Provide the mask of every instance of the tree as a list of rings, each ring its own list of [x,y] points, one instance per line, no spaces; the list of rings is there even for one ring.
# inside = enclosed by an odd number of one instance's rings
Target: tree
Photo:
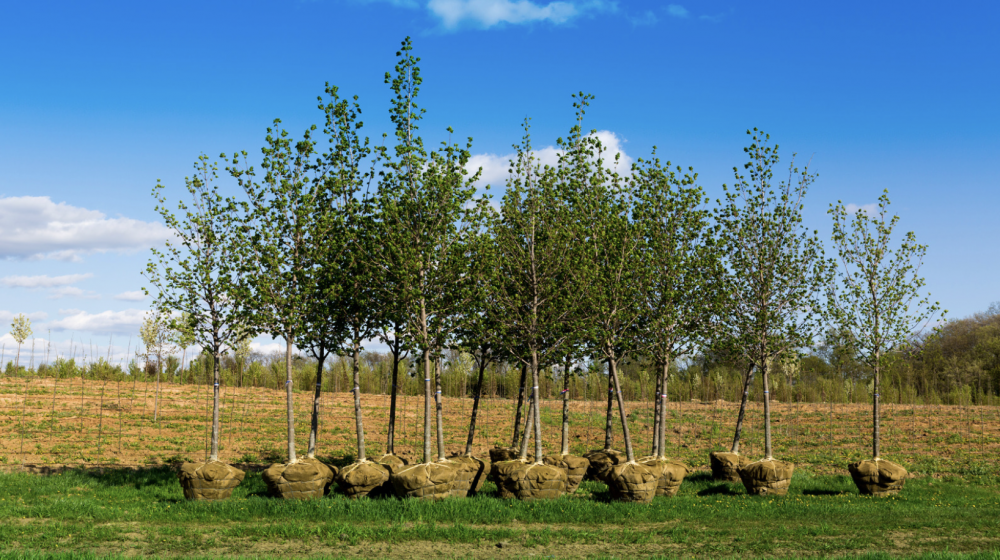
[[[530,405],[524,440],[521,444],[520,460],[527,460],[528,426],[533,424],[535,440],[534,459],[536,465],[543,464],[543,455],[538,389],[540,365],[554,360],[570,339],[572,330],[565,325],[575,318],[573,299],[566,282],[573,259],[570,223],[565,195],[556,190],[567,184],[559,182],[556,169],[536,163],[530,139],[530,122],[526,119],[523,124],[524,135],[511,164],[507,187],[501,205],[501,215],[494,223],[495,264],[486,297],[487,315],[503,319],[503,335],[499,341],[506,353],[522,362],[522,379],[528,375],[531,381]]]
[[[308,453],[309,459],[315,456],[323,367],[326,359],[331,353],[344,351],[345,340],[351,340],[350,348],[354,363],[354,389],[356,428],[359,443],[358,460],[363,462],[365,458],[363,421],[361,415],[358,361],[362,341],[374,337],[380,324],[370,295],[371,268],[364,265],[365,221],[358,196],[374,177],[374,169],[364,172],[362,165],[371,152],[368,138],[362,140],[357,132],[364,125],[360,120],[361,108],[356,95],[352,102],[340,98],[338,87],[327,84],[326,90],[329,100],[318,99],[326,119],[324,130],[330,144],[328,151],[317,162],[323,173],[320,179],[325,185],[316,202],[316,211],[322,215],[314,242],[304,248],[309,274],[303,276],[304,320],[302,343],[317,360],[317,365]]]
[[[635,335],[642,312],[639,303],[643,288],[639,268],[644,233],[632,218],[633,196],[629,182],[616,172],[607,168],[604,148],[594,134],[584,137],[579,123],[592,96],[580,94],[578,102],[578,122],[567,141],[562,144],[566,152],[560,159],[560,171],[571,195],[575,244],[574,288],[579,289],[590,325],[584,335],[590,349],[606,362],[621,418],[628,463],[635,462],[619,378],[619,366],[629,353],[637,348],[638,341]],[[615,154],[615,163],[621,155]]]
[[[412,41],[407,37],[400,49],[394,77],[387,72],[385,80],[394,93],[390,115],[395,128],[396,145],[391,158],[384,147],[381,152],[384,164],[374,202],[378,208],[376,216],[379,239],[371,247],[371,260],[381,274],[393,274],[390,295],[407,305],[405,330],[420,353],[425,385],[425,423],[423,465],[432,464],[431,403],[433,397],[431,363],[459,323],[459,315],[470,301],[467,246],[468,236],[477,231],[486,200],[474,201],[476,174],[469,176],[465,168],[470,158],[471,137],[464,148],[446,142],[436,151],[428,153],[420,136],[416,135],[417,125],[424,111],[415,102],[422,81],[418,65],[420,59],[412,54]],[[417,476],[402,484],[426,484],[427,467],[394,473],[394,480]],[[438,429],[438,459],[444,459],[444,445]]]
[[[926,284],[919,272],[928,246],[917,243],[915,234],[911,231],[905,234],[898,248],[890,248],[899,216],[888,217],[889,198],[887,189],[879,198],[878,209],[870,215],[858,209],[852,219],[848,210],[841,201],[830,207],[829,213],[833,219],[833,240],[839,256],[839,282],[830,284],[827,307],[831,320],[845,336],[846,345],[852,356],[873,370],[872,409],[872,454],[874,462],[880,462],[880,385],[883,372],[897,350],[927,325],[940,309],[939,302],[931,304],[927,296],[922,297],[919,292]],[[875,466],[876,484],[867,481],[857,482],[865,477],[856,463],[851,470],[859,487],[868,493],[881,493],[898,490],[905,479],[906,469]],[[879,471],[882,471],[881,489],[877,484]],[[886,485],[886,478],[893,479]]]
[[[644,315],[641,321],[643,353],[651,359],[658,370],[655,393],[653,455],[665,459],[665,406],[670,362],[678,356],[694,352],[709,334],[712,317],[719,307],[714,282],[723,273],[713,242],[713,232],[709,227],[710,212],[702,206],[706,199],[702,189],[694,184],[697,177],[690,168],[685,173],[680,166],[671,171],[669,162],[662,166],[653,149],[653,160],[639,160],[632,174],[636,196],[634,219],[642,229],[644,237],[639,269],[645,277],[641,283],[646,287],[639,295]]]
[[[154,392],[154,423],[158,418],[158,396],[163,356],[175,353],[177,348],[173,343],[174,333],[170,326],[171,319],[161,311],[153,311],[147,315],[140,328],[140,336],[148,354],[156,356],[156,384]]]
[[[19,354],[21,346],[25,340],[32,335],[31,322],[29,318],[23,314],[18,314],[12,321],[10,333],[18,345],[15,362],[15,371],[19,371]]]
[[[153,190],[157,211],[173,234],[162,250],[154,249],[144,275],[158,291],[154,306],[160,317],[176,311],[181,313],[182,322],[174,325],[187,333],[191,342],[199,345],[210,353],[213,359],[213,403],[210,462],[218,461],[219,447],[219,393],[221,358],[226,347],[232,347],[248,336],[245,275],[248,271],[248,252],[246,241],[239,233],[240,225],[237,202],[221,195],[215,181],[217,177],[217,165],[202,154],[194,165],[195,175],[185,179],[185,186],[191,199],[190,205],[182,201],[177,202],[178,216],[168,208],[164,185],[158,181]]]
[[[791,477],[792,466],[773,461],[771,432],[768,366],[772,360],[811,344],[824,325],[819,298],[830,282],[830,267],[815,231],[809,232],[802,224],[803,198],[815,177],[808,172],[808,166],[800,172],[792,162],[789,167],[789,178],[776,186],[772,185],[774,167],[779,163],[778,145],[769,146],[769,135],[755,129],[746,133],[752,137],[751,145],[743,149],[750,159],[744,166],[746,176],[734,167],[736,181],[732,187],[724,185],[724,202],[716,209],[715,216],[728,273],[724,277],[723,289],[727,307],[719,316],[722,346],[751,364],[744,383],[744,400],[754,369],[762,373],[764,401],[765,460],[784,469],[778,478],[786,476],[784,492]],[[737,454],[745,404],[741,404],[732,451]],[[748,486],[748,491],[755,492],[760,488]],[[782,488],[773,488],[769,491],[781,492]]]
[[[249,278],[252,291],[255,328],[285,341],[288,464],[296,463],[292,368],[293,347],[306,331],[308,325],[303,319],[309,311],[316,263],[311,250],[325,238],[331,210],[323,204],[330,199],[322,167],[311,160],[316,154],[315,141],[312,136],[315,124],[306,130],[301,140],[293,141],[286,130],[279,130],[280,118],[267,131],[261,166],[265,173],[262,181],[257,181],[253,167],[247,165],[247,153],[236,154],[227,170],[243,189],[249,199],[244,208],[251,261],[257,272]]]

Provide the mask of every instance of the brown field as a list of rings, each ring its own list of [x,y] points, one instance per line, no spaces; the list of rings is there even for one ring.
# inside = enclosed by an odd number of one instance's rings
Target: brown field
[[[158,402],[159,418],[153,422],[155,383],[5,378],[0,379],[0,465],[41,464],[138,465],[204,459],[208,445],[211,386],[161,384]],[[1000,447],[1000,407],[886,405],[883,423],[883,457],[899,461],[917,473],[996,474],[996,457]],[[820,472],[842,472],[845,463],[870,455],[870,406],[857,404],[773,403],[772,426],[776,457],[808,465]],[[229,462],[252,463],[281,461],[286,454],[285,392],[272,389],[223,387],[221,458]],[[717,401],[669,403],[668,453],[696,468],[706,465],[708,451],[729,447],[739,403]],[[335,460],[357,453],[351,393],[326,393],[322,397],[318,456]],[[474,452],[484,455],[490,446],[510,444],[514,402],[506,399],[484,398]],[[604,402],[571,401],[571,450],[576,453],[604,446]],[[413,460],[421,447],[423,402],[420,397],[400,397],[396,452]],[[362,397],[368,455],[375,458],[384,451],[389,396],[365,393]],[[451,452],[464,448],[472,399],[444,398],[446,448]],[[652,404],[632,401],[626,404],[637,455],[648,453],[651,438]],[[545,448],[549,453],[559,450],[561,400],[545,400],[542,409]],[[751,403],[742,450],[754,459],[762,454],[762,403]],[[297,450],[304,454],[308,435],[311,393],[295,392]],[[615,449],[624,447],[616,413]]]

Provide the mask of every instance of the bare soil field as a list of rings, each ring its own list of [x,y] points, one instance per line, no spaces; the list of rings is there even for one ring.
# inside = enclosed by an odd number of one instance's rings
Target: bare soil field
[[[211,386],[161,384],[158,396],[155,383],[76,380],[2,378],[0,382],[0,465],[147,465],[205,458],[211,409]],[[889,403],[884,407],[882,456],[902,463],[916,474],[994,474],[999,469],[994,459],[1000,449],[1000,407],[897,405]],[[869,404],[772,403],[772,428],[776,457],[812,467],[817,473],[843,472],[846,463],[870,455],[871,413]],[[229,462],[262,463],[282,460],[286,454],[285,393],[276,389],[223,387],[221,458]],[[717,401],[668,403],[668,453],[695,468],[705,468],[709,451],[729,448],[739,403]],[[351,393],[324,393],[320,405],[319,457],[339,462],[357,453]],[[484,456],[490,446],[510,444],[515,400],[484,398],[481,406],[474,452]],[[571,401],[571,450],[576,453],[603,447],[605,402]],[[399,397],[396,453],[413,460],[421,448],[423,403],[421,397]],[[389,404],[388,394],[363,394],[362,399],[369,456],[376,457],[384,451]],[[445,442],[449,453],[464,449],[472,398],[444,398]],[[638,455],[648,453],[652,436],[653,404],[629,401],[627,411]],[[763,451],[762,404],[755,402],[749,407],[742,451],[753,459]],[[548,399],[542,405],[544,444],[549,453],[558,451],[562,402]],[[304,451],[307,444],[312,393],[295,392],[297,449]],[[624,448],[617,420],[613,448]]]

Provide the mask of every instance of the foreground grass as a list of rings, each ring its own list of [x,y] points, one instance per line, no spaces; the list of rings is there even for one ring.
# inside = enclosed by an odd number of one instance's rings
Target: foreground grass
[[[859,496],[848,476],[816,476],[797,470],[790,494],[784,498],[750,498],[740,486],[714,483],[705,472],[689,476],[677,497],[642,505],[610,502],[603,484],[586,482],[577,495],[549,502],[528,503],[495,499],[490,483],[480,497],[435,503],[389,498],[350,501],[338,495],[310,502],[287,502],[266,497],[260,476],[251,472],[229,502],[193,503],[184,501],[174,472],[167,468],[147,471],[79,472],[47,477],[24,474],[0,475],[0,549],[25,558],[44,558],[43,554],[60,553],[56,558],[84,558],[69,553],[216,557],[220,556],[435,557],[520,557],[530,555],[564,557],[757,557],[842,556],[879,551],[901,558],[933,553],[947,554],[920,558],[967,558],[958,554],[1000,550],[1000,480],[989,477],[909,480],[901,497],[876,499]],[[1000,558],[992,552],[975,558]]]

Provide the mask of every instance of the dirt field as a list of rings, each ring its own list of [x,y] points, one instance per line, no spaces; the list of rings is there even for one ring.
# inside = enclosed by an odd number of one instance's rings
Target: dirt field
[[[211,406],[211,386],[161,384],[158,397],[153,383],[4,378],[0,380],[0,464],[106,464],[137,465],[205,458]],[[886,404],[883,422],[882,456],[901,462],[915,472],[979,474],[996,473],[995,457],[1000,448],[1000,407],[920,406]],[[871,415],[869,405],[773,403],[771,416],[776,457],[812,466],[818,472],[841,472],[846,462],[869,456]],[[259,388],[223,388],[222,459],[250,463],[280,461],[285,454],[285,392]],[[730,446],[738,402],[669,403],[668,453],[697,468],[706,465],[708,452]],[[334,459],[356,453],[352,394],[327,393],[322,396],[319,444],[319,456]],[[482,403],[474,452],[484,455],[490,446],[510,444],[514,401],[486,398]],[[578,453],[604,446],[604,402],[575,401],[571,403],[571,451]],[[422,398],[401,396],[397,430],[397,453],[414,459],[422,444]],[[362,395],[368,456],[378,456],[384,451],[389,395]],[[444,399],[446,448],[451,452],[464,448],[472,399]],[[630,402],[627,409],[638,455],[648,453],[652,432],[652,403]],[[757,458],[763,450],[762,404],[751,403],[742,451]],[[542,404],[545,448],[550,452],[559,450],[561,402],[554,400]],[[304,452],[308,436],[311,393],[295,393],[297,448]],[[615,449],[623,447],[616,413]]]

